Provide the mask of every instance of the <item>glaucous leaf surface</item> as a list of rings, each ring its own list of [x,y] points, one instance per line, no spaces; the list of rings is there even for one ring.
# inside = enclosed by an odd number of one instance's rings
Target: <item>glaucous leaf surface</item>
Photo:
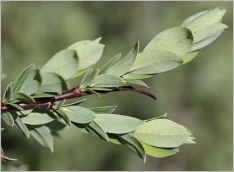
[[[108,133],[121,134],[131,132],[135,130],[141,126],[144,122],[136,118],[131,117],[127,116],[120,115],[114,114],[96,114],[96,118],[94,120],[98,125],[102,127],[104,131]]]
[[[84,88],[90,85],[98,74],[99,70],[97,68],[96,70],[90,69],[84,76],[81,82],[80,87],[83,88]]]
[[[110,114],[118,107],[116,106],[106,106],[102,107],[88,108],[91,110],[96,114],[104,114],[102,113]]]
[[[99,75],[106,73],[106,71],[116,64],[119,60],[120,62],[121,57],[121,53],[118,54],[112,58],[103,66],[99,72]]]
[[[136,80],[130,79],[131,80],[125,79],[126,82],[134,84],[143,86],[149,88],[149,87],[144,81],[140,80]]]
[[[75,50],[70,49],[66,49],[57,53],[44,65],[40,71],[42,72],[40,73],[47,72],[51,72],[55,73],[59,75],[66,80],[70,79],[77,71],[78,69],[78,58],[77,58]]]
[[[200,51],[196,51],[187,53],[183,56],[182,55],[183,60],[183,64],[190,62],[191,60],[195,58],[195,57],[198,53]]]
[[[151,74],[160,73],[173,69],[177,67],[183,63],[183,59],[179,56],[173,53],[167,51],[157,50],[151,50],[153,51],[148,51],[141,53],[139,53],[131,69],[130,68],[131,73],[138,74]]]
[[[48,110],[44,109],[40,109],[40,111],[36,112],[32,112],[28,115],[22,116],[21,119],[23,123],[33,125],[39,125],[48,123],[56,119],[57,118],[53,113]]]
[[[19,75],[14,83],[13,87],[12,88],[12,92],[16,92],[19,91],[19,90],[21,87],[23,83],[27,78],[29,74],[33,71],[34,71],[35,67],[35,64],[32,64],[30,65],[21,72],[20,75]]]
[[[93,41],[87,40],[82,41],[75,43],[68,47],[68,49],[76,50],[75,51],[78,58],[78,73],[80,70],[84,70],[92,66],[98,62],[102,55],[103,51],[105,45],[99,43],[99,42],[101,39],[102,38],[97,38],[97,39]],[[75,76],[77,75],[76,73]]]
[[[141,143],[144,148],[145,152],[149,155],[157,158],[161,158],[176,154],[178,151],[179,153],[179,149],[177,148],[160,148],[149,145],[141,142]]]
[[[2,119],[6,122],[6,124],[12,127],[14,126],[14,120],[12,116],[9,112],[6,112],[1,114]]]
[[[92,111],[86,108],[85,108],[78,106],[71,106],[67,107],[61,107],[60,110],[61,110],[67,115],[70,120],[74,122],[83,124],[88,123],[94,120],[95,116],[95,113]]]
[[[8,85],[5,91],[4,92],[2,99],[2,102],[7,103],[11,100],[10,99],[12,92],[12,88],[13,82],[12,82],[9,84]]]
[[[162,50],[171,52],[179,56],[183,56],[185,54],[189,51],[190,51],[193,41],[193,37],[192,34],[189,29],[179,26],[180,27],[176,27],[168,29],[158,34],[145,48],[143,52],[147,52],[155,50]]]
[[[182,126],[174,122],[167,119],[156,119],[144,123],[144,124],[131,134],[135,137],[141,142],[151,145],[151,146],[160,147],[166,148],[177,147],[183,144],[190,137],[190,133]]]
[[[55,73],[49,72],[44,72],[42,73],[41,74],[42,80],[42,84],[39,91],[41,92],[45,92],[49,93],[50,92],[60,94],[64,91],[68,90],[69,88],[67,82],[59,75]]]
[[[10,101],[11,103],[18,102],[24,102],[31,103],[35,103],[35,100],[26,94],[19,92],[15,92],[11,94],[11,98]]]
[[[126,83],[123,79],[117,76],[106,74],[101,74],[103,75],[98,75],[94,80],[92,84],[91,83],[90,87],[117,87],[121,86]]]
[[[136,57],[139,50],[139,42],[137,42],[134,47],[135,48],[133,48],[119,61],[107,70],[105,73],[117,76],[121,76],[127,72],[130,68],[135,60]]]
[[[39,71],[40,70],[36,69],[32,71],[31,72],[24,81],[21,86],[18,92],[20,92],[30,96],[31,95],[37,92],[39,89],[41,85],[41,77],[39,73]]]

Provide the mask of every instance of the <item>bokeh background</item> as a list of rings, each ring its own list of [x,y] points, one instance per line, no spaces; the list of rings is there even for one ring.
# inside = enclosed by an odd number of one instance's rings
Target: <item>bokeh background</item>
[[[1,135],[1,144],[6,156],[18,159],[18,166],[7,166],[2,163],[2,170],[129,170],[191,170],[195,171],[200,170],[233,170],[233,88],[233,73],[232,69],[233,59],[233,1],[207,2],[121,2],[6,2],[1,2],[1,50],[2,72],[1,91],[2,95],[9,82],[14,81],[21,71],[32,63],[36,63],[36,68],[40,68],[57,52],[78,41],[85,40],[93,40],[102,36],[101,44],[106,44],[102,58],[95,67],[101,68],[107,60],[119,53],[126,54],[139,39],[141,52],[152,38],[162,31],[175,26],[179,26],[186,18],[196,13],[218,7],[228,9],[222,21],[229,26],[218,39],[208,46],[201,50],[196,58],[187,64],[145,80],[150,87],[149,89],[138,87],[156,95],[158,99],[154,101],[148,97],[135,93],[128,92],[114,93],[103,95],[99,98],[95,96],[89,96],[83,106],[88,107],[93,107],[109,105],[118,105],[115,113],[132,116],[142,119],[147,119],[168,113],[167,118],[188,127],[196,138],[197,145],[182,145],[178,154],[161,159],[147,156],[146,164],[127,147],[105,142],[93,135],[80,132],[76,127],[60,132],[62,139],[54,138],[55,153],[51,152],[37,143],[33,138],[27,139],[14,127],[7,127],[3,121],[1,126],[5,128]],[[70,81],[71,87],[79,84],[80,78]]]

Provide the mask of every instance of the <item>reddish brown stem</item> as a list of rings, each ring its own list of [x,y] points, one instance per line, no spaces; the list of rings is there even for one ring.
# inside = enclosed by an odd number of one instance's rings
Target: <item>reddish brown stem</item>
[[[27,109],[32,109],[36,107],[39,108],[52,108],[53,102],[60,101],[65,99],[69,99],[76,98],[92,94],[91,92],[87,91],[82,91],[82,90],[79,86],[70,90],[59,95],[53,96],[55,97],[41,98],[35,98],[36,103],[33,104],[22,102],[17,103],[20,107],[26,110]],[[121,87],[117,87],[116,89],[109,91],[96,90],[97,93],[106,93],[116,91],[131,91],[143,94],[148,96],[156,100],[156,99],[155,95],[149,93],[142,90],[137,89],[131,86],[123,86]],[[1,112],[6,112],[10,110],[15,110],[16,108],[10,105],[5,105],[2,101],[1,106]]]

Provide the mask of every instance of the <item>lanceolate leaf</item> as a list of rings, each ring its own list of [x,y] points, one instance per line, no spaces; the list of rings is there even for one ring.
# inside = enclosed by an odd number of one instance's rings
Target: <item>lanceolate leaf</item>
[[[68,127],[67,125],[62,118],[58,118],[60,119],[56,119],[51,122],[50,122],[44,125],[48,127],[51,132],[55,132],[60,131]]]
[[[10,105],[14,107],[19,110],[23,111],[24,109],[22,107],[17,104],[11,103],[6,104],[9,105]]]
[[[11,99],[10,103],[11,102],[12,103],[20,101],[18,102],[36,103],[35,102],[35,100],[29,96],[23,93],[19,92],[14,92],[13,94],[12,92]]]
[[[133,132],[133,136],[137,138],[140,142],[143,142],[152,146],[159,147],[168,148],[173,147],[177,147],[187,141],[187,140],[190,136],[190,134],[185,128],[178,124],[169,120],[165,119],[156,119],[144,123],[144,124],[135,131]]]
[[[78,105],[79,104],[85,101],[87,99],[83,99],[81,100],[80,100],[76,102],[69,104],[64,104],[63,107],[72,106]]]
[[[26,68],[23,70],[14,83],[13,87],[12,88],[12,92],[15,92],[19,91],[19,90],[23,83],[31,72],[34,71],[35,67],[35,64],[32,64],[30,65]]]
[[[215,33],[219,33],[219,35],[225,30],[223,29],[229,28],[224,24],[220,23],[217,23],[210,25],[205,28],[201,29],[203,30],[198,31],[195,33],[194,34],[194,43],[196,43],[207,38],[212,37],[210,36],[217,34]]]
[[[141,80],[136,80],[130,79],[132,80],[125,79],[126,82],[138,85],[144,86],[148,88],[150,87],[146,84],[146,83]]]
[[[28,138],[30,138],[30,134],[28,129],[25,124],[21,121],[20,117],[16,116],[18,117],[14,117],[15,119],[15,125],[23,135],[24,135]]]
[[[39,90],[41,83],[41,77],[39,73],[39,70],[37,69],[34,70],[30,72],[32,73],[30,73],[22,84],[19,91],[20,92],[30,96],[31,95],[35,93]]]
[[[64,91],[68,90],[69,89],[68,86],[67,82],[59,75],[55,73],[49,72],[43,72],[45,73],[41,73],[42,80],[42,84],[40,88],[41,93],[42,92],[46,92],[48,93],[50,92],[60,94]]]
[[[172,155],[173,155],[178,152],[179,152],[179,149],[177,148],[160,148],[149,145],[141,142],[141,143],[144,148],[145,152],[149,155],[157,158],[161,158],[166,157]]]
[[[78,63],[78,59],[76,55],[74,50],[68,49],[66,49],[61,51],[56,54],[42,67],[41,72],[51,72],[55,73],[59,75],[66,80],[70,79],[76,72],[77,71]]]
[[[13,82],[11,82],[7,87],[3,95],[2,101],[5,103],[7,103],[11,100],[10,99],[12,92],[12,88]]]
[[[22,116],[21,118],[22,122],[24,122],[26,124],[35,125],[39,125],[48,123],[56,119],[56,116],[50,111],[46,109],[38,109],[40,108],[36,109],[39,111],[34,111],[30,113],[30,114],[26,116]]]
[[[137,42],[137,44],[133,47],[135,48],[131,49],[129,53],[122,59],[117,63],[111,67],[105,72],[108,74],[114,75],[116,76],[120,76],[126,73],[130,68],[135,60],[136,57],[139,50],[139,42]]]
[[[80,87],[83,88],[83,87],[86,88],[84,87],[89,86],[98,74],[99,70],[97,70],[99,69],[95,70],[92,69],[88,71],[84,76],[81,82]]]
[[[115,56],[106,63],[99,72],[99,75],[106,73],[107,70],[113,66],[119,61],[120,61],[121,57],[121,53],[119,53],[119,54]]]
[[[94,120],[105,132],[110,133],[119,134],[131,132],[135,130],[141,126],[144,122],[136,118],[131,117],[127,116],[112,114],[96,114],[96,118]]]
[[[90,86],[91,87],[117,87],[122,85],[126,83],[122,78],[115,76],[107,74],[101,74],[103,75],[98,75]]]
[[[226,11],[225,9],[219,10],[219,8],[215,8],[217,9],[211,10],[201,15],[194,20],[188,25],[187,24],[187,28],[188,28],[194,33],[203,29],[210,25],[220,22],[222,18]]]
[[[70,127],[71,125],[71,121],[68,116],[62,109],[64,107],[61,107],[61,108],[55,111]]]
[[[191,16],[186,19],[185,19],[181,25],[181,26],[185,27],[192,23],[195,19],[208,12],[208,10],[204,11],[203,11]]]
[[[154,51],[156,50],[152,51],[147,51],[139,54],[136,59],[131,69],[130,68],[131,73],[140,74],[151,74],[164,72],[175,68],[182,64],[183,63],[183,59],[177,55],[173,53],[166,51],[158,50]]]
[[[1,116],[2,118],[6,123],[7,124],[12,127],[14,126],[14,120],[12,116],[9,112],[4,112],[6,113],[2,113]]]
[[[117,106],[103,106],[105,107],[100,107],[90,108],[90,110],[91,110],[96,114],[101,114],[105,113],[106,114],[110,114],[115,110]]]
[[[51,134],[48,128],[42,125],[42,126],[35,127],[31,127],[37,132],[37,134],[33,133],[35,134],[33,135],[36,140],[44,146],[48,147],[51,151],[52,152],[54,151],[53,146],[53,139]]]
[[[185,54],[189,51],[190,51],[193,41],[193,37],[191,32],[187,28],[183,27],[176,27],[169,29],[162,32],[155,37],[145,48],[143,52],[147,52],[155,50],[162,50],[171,52],[179,56],[183,56]]]
[[[109,142],[109,139],[106,132],[95,122],[93,121],[87,125],[86,124],[86,128],[87,128],[94,134],[100,138],[105,140],[105,141]]]
[[[93,41],[85,40],[87,41],[81,41],[71,45],[67,48],[70,49],[75,50],[78,57],[78,71],[87,69],[88,68],[92,66],[98,62],[101,57],[102,53],[103,53],[104,45],[99,43],[99,41],[102,39],[100,38],[97,39]]]
[[[129,73],[124,75],[123,76],[123,77],[126,81],[126,79],[129,80],[136,80],[149,78],[155,75],[156,74],[139,74]]]
[[[141,144],[132,134],[128,133],[127,134],[119,135],[118,136],[122,142],[136,154],[141,158],[145,161],[144,162],[146,161],[146,156],[145,151],[142,145]]]
[[[61,107],[60,110],[61,110],[68,116],[70,120],[74,122],[83,124],[91,122],[95,117],[95,113],[92,111],[88,109],[82,107],[76,106],[70,106],[68,107]]]

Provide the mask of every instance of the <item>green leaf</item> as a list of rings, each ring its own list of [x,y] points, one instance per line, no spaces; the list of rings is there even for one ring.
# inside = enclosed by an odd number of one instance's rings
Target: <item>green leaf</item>
[[[30,96],[31,95],[35,93],[39,90],[41,83],[41,77],[39,73],[39,70],[37,69],[34,70],[30,72],[32,73],[30,73],[22,84],[19,91],[17,92],[20,92]]]
[[[190,144],[196,144],[196,142],[192,140],[194,139],[191,137],[189,137],[187,141],[183,143]]]
[[[109,139],[106,132],[95,122],[94,121],[90,122],[87,126],[86,124],[86,128],[90,129],[88,130],[90,131],[95,135],[100,138],[108,142],[109,142]]]
[[[44,146],[49,148],[51,152],[54,152],[53,145],[53,139],[51,134],[48,128],[44,126],[39,126],[35,127],[36,126],[32,127],[34,130],[36,132],[33,132],[33,135],[31,132],[32,135],[36,140]],[[34,131],[33,130],[30,130],[30,132]]]
[[[193,37],[192,34],[189,29],[179,26],[180,27],[176,27],[168,29],[158,34],[145,48],[143,52],[148,52],[158,50],[162,50],[171,52],[179,56],[183,56],[185,54],[189,51],[190,51],[193,41]]]
[[[91,110],[96,114],[104,114],[102,113],[110,114],[118,107],[116,106],[106,106],[102,107],[88,108]]]
[[[183,144],[190,136],[190,134],[185,128],[178,124],[172,121],[165,119],[156,119],[144,123],[142,126],[132,133],[140,142],[143,142],[152,146],[159,147],[169,148],[173,147],[177,147]]]
[[[118,54],[111,59],[103,66],[99,72],[99,75],[106,73],[106,71],[116,64],[119,60],[120,62],[121,57],[121,53]]]
[[[1,114],[2,119],[6,122],[6,124],[12,127],[14,126],[14,120],[12,116],[9,112],[6,112]]]
[[[107,74],[101,74],[103,75],[98,75],[90,86],[91,87],[116,87],[121,86],[126,83],[122,78],[115,76]]]
[[[59,75],[55,73],[47,72],[43,72],[45,73],[41,73],[42,80],[42,84],[40,88],[40,91],[43,92],[51,92],[60,94],[64,91],[68,90],[69,88],[67,82]]]
[[[71,126],[71,121],[68,116],[62,109],[64,107],[59,107],[61,108],[55,111],[68,125],[69,126]]]
[[[126,79],[129,80],[136,80],[149,78],[155,75],[156,74],[139,74],[129,73],[124,75],[123,76],[123,77],[126,81]]]
[[[55,73],[59,75],[66,80],[70,79],[76,72],[77,71],[78,63],[78,59],[76,55],[74,50],[69,49],[65,49],[57,53],[42,67],[41,71],[42,73],[47,72],[51,72]]]
[[[7,87],[4,93],[2,98],[2,102],[7,103],[9,102],[12,92],[12,88],[13,82],[11,82]]]
[[[28,138],[30,138],[30,133],[28,129],[25,124],[21,121],[20,117],[16,116],[18,117],[14,117],[15,123],[16,128],[18,128],[20,132]]]
[[[63,129],[67,128],[67,126],[63,119],[62,118],[56,119],[55,120],[44,125],[47,127],[48,127],[51,132],[56,132],[61,130],[65,130]]]
[[[149,155],[153,157],[160,158],[166,157],[172,155],[177,154],[175,153],[179,152],[179,149],[177,148],[160,148],[149,145],[141,142],[141,143],[144,148],[145,152]]]
[[[97,95],[99,97],[101,96],[97,93],[99,92],[97,92],[92,89],[88,88],[84,89],[92,93],[93,94]]]
[[[186,54],[182,57],[184,62],[183,63],[183,64],[187,63],[193,59],[194,57],[195,59],[195,57],[198,53],[200,51],[193,51],[195,52],[190,52]]]
[[[79,130],[85,133],[89,133],[89,131],[85,126],[84,124],[81,124],[73,122],[71,123],[76,126]]]
[[[181,26],[186,27],[194,21],[195,19],[208,12],[208,10],[204,11],[203,11],[193,15],[184,20],[182,24],[181,25]]]
[[[12,92],[11,99],[10,103],[11,101],[11,103],[18,102],[24,102],[31,103],[35,103],[35,100],[29,96],[23,93],[19,92],[14,92],[13,94]]]
[[[80,100],[76,102],[69,104],[64,104],[63,107],[74,106],[79,104],[85,101],[87,99],[84,99]]]
[[[114,89],[115,88],[108,88],[96,87],[92,87],[92,90],[101,91],[110,91]]]
[[[35,125],[39,125],[48,123],[56,119],[56,116],[49,110],[41,108],[35,108],[29,115],[23,116],[21,118],[22,122],[26,124]]]
[[[68,116],[70,120],[74,122],[83,124],[91,122],[95,117],[95,113],[88,109],[82,107],[76,106],[71,106],[67,107],[61,107],[60,110],[61,110]]]
[[[226,11],[225,9],[219,10],[219,8],[217,8],[212,10],[211,10],[201,15],[191,22],[187,27],[188,28],[193,32],[193,33],[201,30],[205,28],[209,25],[216,24],[214,23],[219,23],[221,20]]]
[[[22,111],[16,110],[12,110],[9,112],[13,115],[11,116],[22,116],[27,115],[31,113],[33,109],[29,109],[25,110],[20,110]]]
[[[88,68],[83,70],[79,70],[74,74],[72,78],[78,77],[79,76],[85,73],[91,69],[92,69],[94,65]]]
[[[127,53],[123,59],[122,59],[114,65],[108,69],[105,73],[117,76],[121,76],[127,72],[130,68],[135,60],[136,57],[139,50],[139,42],[137,42],[134,47],[134,48],[130,50],[131,51]]]
[[[147,122],[157,119],[161,119],[166,117],[167,115],[167,113],[164,114],[160,116],[149,119],[145,120],[145,122]]]
[[[56,110],[63,106],[63,105],[66,101],[66,99],[59,101],[53,103],[52,109],[53,108],[55,110]]]
[[[183,63],[183,59],[177,55],[173,53],[166,51],[158,50],[154,51],[156,50],[152,51],[147,51],[139,54],[136,59],[131,69],[130,68],[131,73],[140,74],[151,74],[164,72],[175,68],[182,64]]]
[[[126,82],[138,85],[144,86],[148,88],[150,87],[146,84],[146,83],[141,80],[137,80],[129,79],[131,80],[125,79]]]
[[[90,85],[95,78],[98,74],[99,70],[98,69],[94,70],[92,69],[88,71],[84,76],[81,82],[80,87],[83,88],[84,88]]]
[[[194,44],[193,45],[190,51],[193,51],[198,50],[210,44],[211,43],[221,35],[221,33],[228,27],[225,25],[220,23],[216,24],[220,26],[214,26],[214,28],[204,29],[199,32],[198,31],[196,35],[195,33],[195,38],[199,39],[198,40],[202,38],[203,37],[205,38],[199,41]],[[215,31],[216,28],[216,33]],[[211,34],[212,33],[214,34]]]
[[[141,144],[132,134],[128,133],[123,135],[118,135],[118,136],[123,143],[124,144],[136,154],[145,161],[144,162],[146,161],[146,156],[145,151],[142,145]]]
[[[94,120],[97,124],[101,126],[105,132],[109,133],[120,134],[131,132],[135,130],[141,126],[144,122],[136,118],[131,117],[127,116],[112,114],[96,114],[96,118]]]
[[[103,51],[105,45],[99,43],[99,41],[102,39],[100,38],[95,39],[97,40],[91,41],[87,40],[78,42],[73,44],[67,48],[75,50],[78,57],[78,70],[84,70],[92,66],[98,62],[102,55]]]
[[[42,92],[39,92],[35,93],[35,94],[31,96],[31,98],[35,98],[48,97],[54,97],[54,96],[59,94],[57,93],[46,93]]]
[[[31,72],[33,72],[35,68],[35,64],[32,64],[30,65],[21,72],[20,75],[19,75],[14,83],[13,87],[12,88],[12,92],[16,92],[19,91],[22,85],[27,78],[29,74],[30,76]]]
[[[108,133],[107,134],[109,138],[109,141],[115,144],[120,145],[122,144],[119,137],[117,136],[119,135]]]

